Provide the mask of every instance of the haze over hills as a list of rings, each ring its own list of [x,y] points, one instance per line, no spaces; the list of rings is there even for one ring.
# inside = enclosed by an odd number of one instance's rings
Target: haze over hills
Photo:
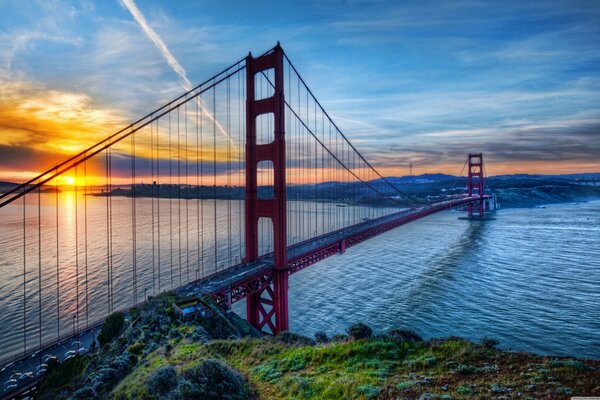
[[[485,189],[494,193],[499,203],[503,208],[540,206],[546,204],[600,200],[600,173],[582,173],[558,175],[521,174],[491,176],[486,179]],[[452,196],[465,195],[467,178],[438,173],[386,178],[398,191],[392,188],[381,179],[369,181],[370,186],[374,186],[389,198],[375,202],[377,206],[389,206],[401,202],[407,206],[415,202],[436,202]],[[244,198],[244,187],[233,187],[207,185],[199,187],[191,185],[161,184],[155,185],[138,182],[133,189],[128,185],[113,185],[113,189],[108,193],[103,186],[88,187],[93,196],[126,196],[194,199],[198,198],[207,199],[240,200]],[[334,202],[352,204],[373,204],[373,192],[362,182],[330,182],[316,184],[300,185],[288,185],[287,198],[291,200],[306,200]],[[272,196],[272,187],[262,186],[258,188],[261,197],[268,198]],[[0,184],[0,192],[5,192],[15,187],[16,183],[3,181]],[[41,190],[48,193],[56,191],[53,186]],[[68,190],[68,187],[60,187],[60,190]],[[331,186],[337,188],[332,191]]]
[[[600,172],[591,172],[589,173],[565,174],[508,174],[489,176],[488,179],[501,179],[505,180],[509,179],[520,180],[531,180],[558,179],[567,180],[600,180]],[[384,178],[389,182],[394,183],[413,183],[420,184],[424,183],[443,182],[453,181],[457,179],[466,179],[466,176],[458,176],[440,173],[427,173],[418,175],[393,176]],[[20,182],[0,181],[0,188],[5,187],[13,187],[20,184]],[[336,183],[335,181],[322,182],[322,184],[327,184]],[[381,178],[370,181],[371,182],[383,181]]]

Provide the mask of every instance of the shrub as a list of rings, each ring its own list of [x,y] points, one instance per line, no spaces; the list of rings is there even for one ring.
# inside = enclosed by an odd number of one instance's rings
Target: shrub
[[[111,342],[115,337],[117,337],[124,325],[124,314],[120,312],[116,312],[109,315],[104,322],[101,328],[101,330],[98,336],[98,341],[100,345],[104,345]]]
[[[468,395],[466,394],[471,394],[474,392],[471,386],[459,386],[457,389],[457,393]]]
[[[127,350],[131,353],[134,354],[138,355],[141,354],[145,347],[142,343],[136,342],[135,343],[129,346]]]
[[[356,340],[363,339],[369,339],[372,335],[372,329],[364,323],[359,322],[349,326],[346,331],[352,338]]]
[[[468,375],[477,372],[477,369],[474,367],[470,365],[466,364],[461,364],[456,368],[456,372],[463,375]]]
[[[396,388],[399,390],[405,390],[410,388],[416,384],[416,382],[414,381],[402,381],[396,385]]]
[[[481,340],[481,344],[484,348],[489,349],[494,349],[499,343],[500,342],[496,339],[485,337]]]
[[[94,388],[88,387],[89,386],[85,386],[81,388],[74,392],[73,397],[75,399],[87,400],[97,398],[97,394]]]
[[[248,394],[243,377],[237,372],[219,361],[209,359],[187,370],[183,373],[183,377],[195,385],[195,391],[198,398],[210,398],[228,400],[242,400],[247,398]]]
[[[349,339],[350,338],[346,335],[340,334],[336,334],[332,336],[331,341],[332,342],[336,343],[337,342],[343,342]]]
[[[279,333],[276,337],[277,341],[287,344],[295,345],[306,346],[314,345],[315,343],[312,339],[292,332],[285,331]]]
[[[329,340],[329,339],[326,333],[321,331],[318,331],[314,334],[315,340],[318,344],[324,344],[328,342]]]
[[[415,332],[411,330],[395,329],[391,329],[393,330],[388,331],[386,335],[394,340],[398,340],[404,342],[422,342],[423,338]]]
[[[177,373],[174,367],[169,365],[170,366],[163,366],[156,369],[146,380],[146,387],[149,392],[160,398],[172,391],[178,384],[178,380]]]
[[[60,362],[56,356],[52,356],[50,357],[49,357],[46,363],[47,365],[46,375],[48,375],[60,367]]]
[[[370,385],[364,385],[358,387],[358,391],[362,394],[364,394],[367,399],[371,399],[375,398],[381,393],[382,389],[376,386]]]
[[[79,376],[83,372],[89,361],[87,357],[83,356],[76,356],[67,360],[62,363],[50,373],[48,373],[44,381],[43,387],[44,389],[58,388],[72,381],[75,377]]]
[[[579,361],[573,360],[551,360],[547,363],[551,367],[567,367],[572,368],[583,371],[590,371],[595,369]]]
[[[151,353],[155,351],[161,347],[157,344],[158,343],[152,342],[146,346],[145,347],[142,354],[144,355],[142,356],[146,356]]]
[[[253,373],[257,375],[260,380],[271,383],[276,383],[281,377],[283,373],[278,370],[277,363],[271,362],[266,363],[258,365],[253,369]]]

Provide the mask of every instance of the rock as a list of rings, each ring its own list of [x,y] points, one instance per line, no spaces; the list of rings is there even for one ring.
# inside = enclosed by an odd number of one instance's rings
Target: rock
[[[419,398],[419,400],[430,400],[432,399],[432,395],[428,393],[426,393],[422,394]]]
[[[513,390],[510,388],[506,388],[501,386],[497,384],[492,384],[491,387],[491,392],[495,394],[500,394],[509,393]]]
[[[447,391],[449,387],[447,386],[449,385],[445,385],[441,386],[441,388],[443,391]]]
[[[422,385],[427,385],[431,383],[432,379],[433,378],[427,377],[423,377],[415,382],[417,383],[415,384]]]

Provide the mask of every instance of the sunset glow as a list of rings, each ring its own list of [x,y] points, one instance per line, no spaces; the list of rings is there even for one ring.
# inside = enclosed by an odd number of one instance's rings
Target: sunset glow
[[[591,23],[600,11],[595,6],[565,9],[539,2],[502,9],[501,25],[491,38],[481,34],[480,24],[487,20],[486,7],[459,3],[453,11],[463,19],[458,35],[447,34],[459,29],[441,8],[430,15],[431,25],[403,22],[403,15],[419,14],[426,6],[382,4],[375,8],[359,2],[342,7],[323,3],[316,19],[311,15],[311,35],[295,36],[293,27],[303,27],[314,6],[299,8],[289,5],[263,8],[266,14],[295,15],[285,28],[263,37],[245,5],[229,17],[235,29],[214,25],[215,16],[231,8],[220,4],[208,9],[189,4],[187,13],[166,3],[153,6],[131,2],[108,2],[99,7],[83,7],[60,1],[49,5],[35,3],[30,14],[23,14],[18,2],[3,4],[2,50],[0,54],[0,180],[21,182],[88,147],[165,102],[251,50],[261,51],[280,39],[305,72],[318,97],[350,140],[386,175],[407,175],[411,163],[415,174],[440,172],[457,174],[467,151],[485,152],[489,174],[524,173],[556,174],[600,171],[598,136],[600,121],[598,79],[597,24]],[[205,155],[180,154],[181,160],[223,161],[227,155],[228,120],[220,114],[212,121],[203,99],[199,106],[218,132],[216,156],[208,141]],[[100,183],[104,172],[100,154],[88,164],[89,182]],[[168,157],[167,153],[153,154],[147,146],[137,146],[137,158]],[[357,85],[354,77],[378,77],[373,85]],[[114,146],[115,153],[130,154],[128,141]],[[213,44],[206,45],[196,32],[211,32]],[[112,172],[125,181],[128,172],[123,166]],[[138,143],[149,143],[149,133],[140,132]],[[169,140],[165,128],[161,127],[161,146]],[[548,24],[527,24],[530,15]],[[79,180],[66,180],[59,185],[83,185]],[[325,39],[322,32],[339,39],[334,43]],[[192,15],[204,15],[206,20],[191,19]],[[324,51],[336,57],[319,58]],[[233,159],[238,149],[229,148]],[[451,38],[462,37],[465,43]]]

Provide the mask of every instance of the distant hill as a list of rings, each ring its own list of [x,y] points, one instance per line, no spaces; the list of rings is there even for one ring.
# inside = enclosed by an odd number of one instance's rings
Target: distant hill
[[[8,187],[17,186],[18,184],[16,183],[4,181],[0,181],[0,187]]]
[[[493,176],[493,178],[500,179],[564,179],[569,180],[592,179],[600,179],[600,173],[581,173],[577,174],[562,174],[554,175],[532,174],[511,174],[499,175]]]
[[[456,176],[438,173],[433,174],[424,174],[412,176],[391,177],[385,178],[389,181],[396,184],[426,183],[440,182],[453,181],[457,179]],[[382,179],[377,179],[373,182],[378,182],[382,181]]]

